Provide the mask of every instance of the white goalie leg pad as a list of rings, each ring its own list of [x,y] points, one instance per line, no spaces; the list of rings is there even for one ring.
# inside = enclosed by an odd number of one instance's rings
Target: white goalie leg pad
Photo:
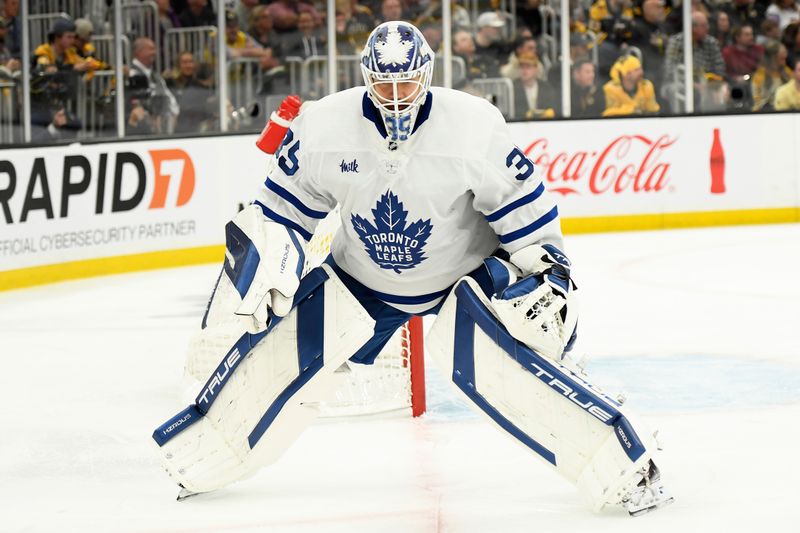
[[[642,478],[637,472],[647,466],[657,446],[651,432],[638,421],[633,422],[628,410],[559,362],[543,357],[513,338],[493,313],[490,303],[472,278],[462,278],[446,300],[426,339],[426,347],[438,365],[475,408],[508,434],[541,457],[567,479],[576,485],[595,510],[621,503]]]
[[[153,435],[163,466],[176,481],[191,492],[208,492],[248,476],[276,459],[317,415],[316,404],[330,396],[337,383],[332,374],[374,334],[374,321],[328,266],[324,265],[305,276],[297,292],[294,308],[285,318],[275,318],[268,332],[257,334],[244,333],[222,358],[198,394],[195,403],[156,429]]]

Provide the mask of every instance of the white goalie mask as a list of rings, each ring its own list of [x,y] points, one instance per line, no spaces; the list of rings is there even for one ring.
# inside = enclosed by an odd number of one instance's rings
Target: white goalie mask
[[[369,98],[381,114],[389,141],[400,142],[407,140],[413,130],[420,107],[425,101],[430,87],[434,61],[434,54],[421,32],[412,24],[401,21],[393,21],[380,24],[370,35],[361,56],[361,68]]]

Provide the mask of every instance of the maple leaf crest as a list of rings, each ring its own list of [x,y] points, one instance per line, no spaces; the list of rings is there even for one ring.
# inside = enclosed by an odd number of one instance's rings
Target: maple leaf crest
[[[413,47],[413,41],[404,41],[396,26],[388,30],[386,42],[378,42],[375,47],[378,55],[378,60],[379,64],[384,65],[402,66],[409,62],[409,53]]]
[[[389,190],[378,199],[375,209],[371,210],[373,217],[373,223],[357,214],[351,214],[351,222],[371,259],[382,268],[394,270],[398,275],[403,270],[413,268],[425,260],[424,248],[433,228],[430,219],[417,221],[407,225],[407,212],[397,196]]]

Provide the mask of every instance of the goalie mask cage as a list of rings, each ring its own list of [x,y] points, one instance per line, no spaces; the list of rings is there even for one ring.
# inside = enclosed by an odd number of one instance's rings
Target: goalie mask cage
[[[348,362],[336,372],[342,383],[337,389],[334,398],[321,405],[321,416],[354,416],[409,409],[415,417],[425,412],[425,393],[423,331],[421,317],[415,317],[398,329],[371,366]],[[304,274],[324,261],[329,253],[333,237],[341,225],[338,207],[327,216],[318,226],[311,241],[306,245],[306,262]]]

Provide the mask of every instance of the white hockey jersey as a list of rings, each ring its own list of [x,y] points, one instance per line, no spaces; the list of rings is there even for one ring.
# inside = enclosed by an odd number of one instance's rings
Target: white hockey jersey
[[[511,140],[501,113],[485,100],[457,91],[433,87],[418,115],[412,136],[392,149],[385,138],[384,124],[362,86],[327,96],[302,112],[293,123],[276,155],[277,161],[256,201],[268,218],[292,228],[309,240],[318,222],[340,203],[341,227],[334,237],[331,250],[335,262],[346,272],[373,291],[382,301],[404,310],[417,312],[435,305],[459,278],[478,267],[499,245],[511,253],[534,242],[547,242],[562,248],[558,211],[533,164]]]

